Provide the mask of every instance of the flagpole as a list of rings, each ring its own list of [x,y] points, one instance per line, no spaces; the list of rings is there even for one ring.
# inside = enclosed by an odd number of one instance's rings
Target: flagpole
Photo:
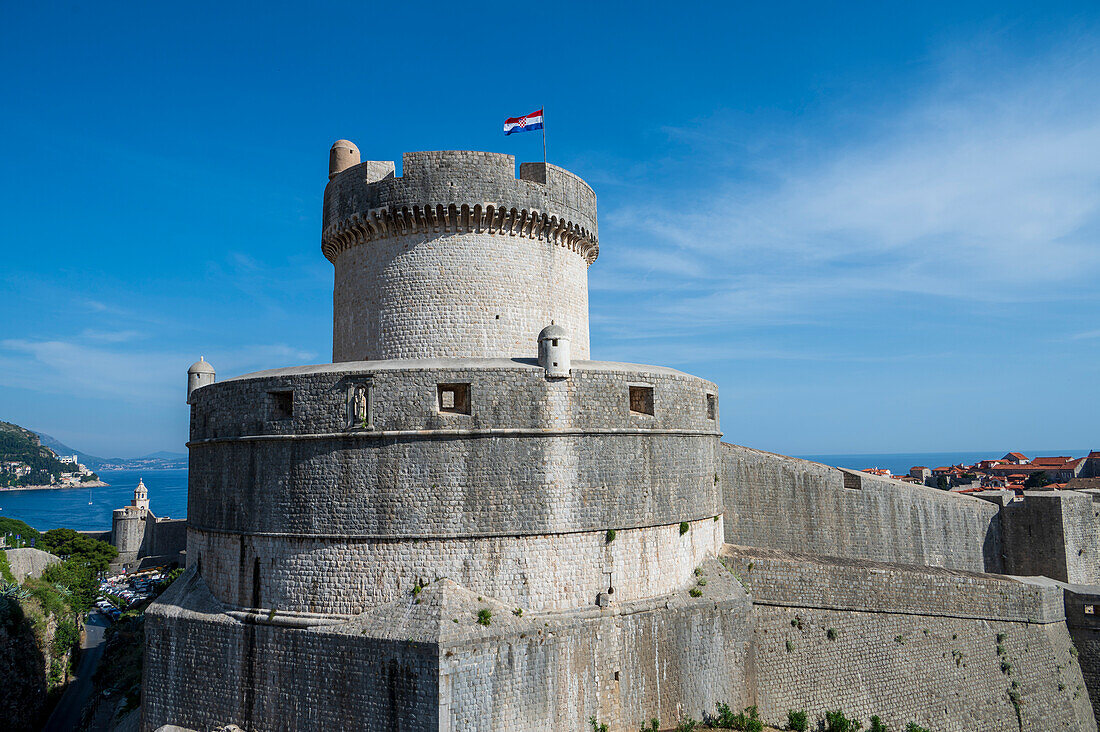
[[[547,164],[546,137],[546,128],[545,111],[545,107],[543,107],[542,112],[542,123],[544,162],[544,171]]]

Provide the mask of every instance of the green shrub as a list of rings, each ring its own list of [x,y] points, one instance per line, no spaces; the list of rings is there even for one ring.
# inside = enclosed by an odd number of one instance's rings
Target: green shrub
[[[835,640],[838,636],[838,631],[834,628],[829,628],[826,633],[827,638],[830,640]]]
[[[519,607],[517,607],[511,612],[517,617],[522,617],[523,613],[523,609]]]
[[[639,732],[660,732],[660,724],[659,720],[654,718],[650,720],[648,727],[644,722],[642,725]]]
[[[689,589],[689,595],[694,598],[698,598],[702,595],[702,591],[696,587],[692,587],[694,588]]]
[[[601,723],[597,721],[596,717],[592,716],[594,717],[590,717],[589,722],[592,732],[608,732],[608,725],[605,723]]]
[[[66,618],[59,621],[55,633],[51,646],[52,655],[59,657],[72,650],[78,645],[80,637],[80,633],[78,628],[72,620]]]
[[[677,726],[675,732],[695,732],[698,722],[690,717],[682,718]]]
[[[788,710],[788,716],[787,727],[794,732],[806,732],[808,725],[807,713],[803,710]]]
[[[616,537],[616,529],[611,528],[606,531],[605,537],[606,543],[610,543],[614,541]]]
[[[0,579],[10,583],[15,583],[15,578],[10,569],[10,565],[7,559],[6,552],[0,549]]]
[[[825,732],[859,732],[862,728],[862,723],[854,719],[848,719],[840,709],[833,711],[826,711],[825,716]]]
[[[722,729],[733,729],[733,725],[734,715],[728,705],[723,703],[716,703],[717,715],[710,723],[710,726]]]
[[[905,732],[931,732],[928,728],[921,727],[914,722],[910,722],[907,726]]]
[[[870,718],[871,724],[869,732],[888,732],[886,725],[884,724],[879,716],[875,715]]]
[[[679,532],[681,536],[685,534],[689,531],[690,527],[688,522],[685,521],[680,523],[679,528]]]
[[[756,705],[748,707],[743,711],[734,715],[727,704],[717,703],[718,716],[710,722],[713,727],[736,730],[743,732],[763,732],[763,722],[759,719]]]
[[[491,623],[492,614],[491,610],[487,608],[479,609],[477,616],[477,623],[484,626],[489,626]]]
[[[785,643],[786,652],[790,653],[794,651],[795,647],[792,641],[789,638]]]

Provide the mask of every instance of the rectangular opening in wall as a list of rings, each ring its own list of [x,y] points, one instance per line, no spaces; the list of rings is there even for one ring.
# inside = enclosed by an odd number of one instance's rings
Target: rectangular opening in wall
[[[470,384],[438,384],[438,410],[443,413],[465,414],[469,415],[471,411]]]
[[[717,415],[717,400],[716,395],[707,393],[706,398],[706,412],[708,420],[715,420]]]
[[[1095,605],[1084,605],[1084,614],[1091,615],[1095,615]]]
[[[629,400],[630,412],[640,414],[653,415],[654,411],[653,386],[629,386]]]
[[[843,483],[845,488],[858,490],[862,488],[862,481],[860,476],[847,472],[843,472]]]
[[[269,402],[269,412],[271,420],[284,420],[293,418],[293,391],[272,391],[268,392]]]

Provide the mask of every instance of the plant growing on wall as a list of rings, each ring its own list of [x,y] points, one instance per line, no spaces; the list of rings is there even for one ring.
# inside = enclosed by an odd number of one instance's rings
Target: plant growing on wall
[[[680,523],[679,528],[679,532],[681,536],[685,534],[689,531],[690,527],[688,522],[685,521]]]
[[[615,540],[616,536],[616,529],[611,528],[606,531],[605,540],[609,544]]]
[[[605,723],[600,723],[594,716],[589,718],[589,722],[592,732],[608,732],[608,725]]]
[[[825,732],[859,732],[863,726],[859,720],[853,719],[848,719],[840,709],[833,711],[826,711],[825,716]]]
[[[794,732],[806,732],[808,724],[807,713],[803,710],[788,710],[788,720],[787,725],[788,729]]]
[[[479,609],[477,616],[477,623],[484,626],[489,626],[491,622],[492,612],[488,608]]]

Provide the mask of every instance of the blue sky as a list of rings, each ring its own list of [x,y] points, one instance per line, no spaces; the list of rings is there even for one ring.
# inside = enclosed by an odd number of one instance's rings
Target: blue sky
[[[590,271],[593,357],[671,365],[719,383],[725,440],[791,454],[1095,447],[1100,340],[1100,10],[1094,4],[978,3],[729,3],[681,6],[602,3],[485,4],[463,8],[431,2],[380,10],[378,4],[136,6],[6,3],[0,11],[0,153],[5,161],[0,178],[0,418],[47,432],[89,453],[126,456],[182,447],[186,439],[185,370],[201,353],[226,377],[262,368],[330,360],[332,269],[319,252],[319,220],[330,143],[346,136],[368,159],[398,159],[407,149],[484,149],[540,159],[539,135],[501,135],[502,119],[546,106],[550,159],[588,179],[599,195],[601,256]]]

